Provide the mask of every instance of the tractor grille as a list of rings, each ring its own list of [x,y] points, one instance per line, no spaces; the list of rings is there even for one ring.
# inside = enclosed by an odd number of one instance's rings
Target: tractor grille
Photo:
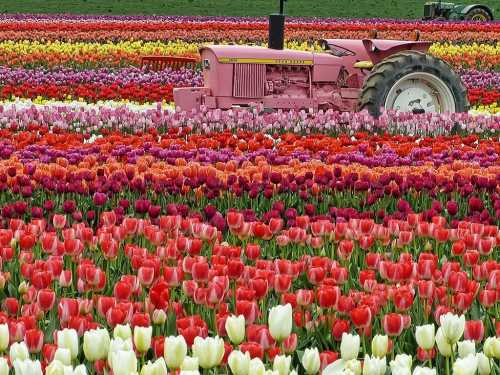
[[[259,98],[264,96],[266,73],[266,66],[263,64],[234,64],[233,91],[233,96],[239,98]]]

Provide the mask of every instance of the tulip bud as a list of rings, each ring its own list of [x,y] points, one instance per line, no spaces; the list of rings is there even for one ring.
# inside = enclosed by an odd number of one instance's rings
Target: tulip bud
[[[84,350],[85,357],[88,361],[93,362],[103,359],[107,358],[110,343],[110,339],[109,334],[107,329],[98,329],[94,330],[90,330],[84,333],[83,352]]]
[[[495,337],[488,337],[485,341],[483,347],[484,354],[489,358],[493,358],[500,359],[500,339]]]
[[[435,339],[435,327],[432,323],[427,325],[417,326],[416,329],[415,335],[418,346],[425,350],[429,350],[434,347]]]
[[[234,375],[249,375],[250,359],[250,355],[247,351],[244,355],[240,350],[235,350],[230,353],[228,360],[228,364],[231,370]]]
[[[454,344],[460,339],[464,332],[465,326],[465,315],[458,316],[449,312],[440,316],[440,321],[443,334],[449,344]]]
[[[478,374],[481,375],[489,375],[491,372],[491,366],[490,359],[483,353],[481,352],[477,354],[478,364]]]
[[[111,366],[114,375],[128,375],[133,374],[137,372],[137,359],[134,351],[130,350],[119,350],[114,352],[112,358],[112,362]]]
[[[278,372],[279,375],[288,375],[290,371],[291,360],[291,356],[278,355],[274,357],[273,366],[273,370]]]
[[[151,346],[152,336],[152,326],[147,327],[143,327],[137,326],[134,329],[134,343],[136,348],[140,353],[144,353],[148,351]]]
[[[407,375],[411,375],[412,359],[412,357],[406,354],[399,354],[397,355],[396,355],[395,359],[390,362],[391,373],[394,374]]]
[[[35,361],[28,359],[23,360],[17,359],[13,361],[13,363],[16,375],[43,375],[40,361],[37,360]]]
[[[64,375],[64,365],[61,361],[57,360],[53,360],[49,365],[49,366],[46,367],[45,372],[46,375]]]
[[[152,316],[152,320],[155,325],[164,325],[167,319],[167,315],[165,311],[160,309],[155,309],[153,312]]]
[[[375,335],[372,340],[372,355],[379,358],[382,358],[386,356],[388,349],[388,343],[389,345],[388,336],[386,335]]]
[[[478,360],[475,354],[470,354],[464,358],[457,358],[453,365],[453,374],[475,375],[477,370],[478,364]]]
[[[418,366],[414,369],[413,374],[414,375],[437,375],[436,369],[432,369],[427,367],[422,367]]]
[[[167,366],[166,368],[165,360],[162,358],[158,358],[155,362],[151,363],[150,361],[142,367],[140,374],[141,375],[168,375]]]
[[[113,337],[116,338],[120,338],[125,341],[126,340],[131,338],[132,336],[132,332],[130,327],[128,324],[124,325],[118,325],[120,324],[116,325],[113,331]]]
[[[268,321],[269,329],[271,335],[277,342],[281,342],[287,338],[291,334],[292,326],[292,308],[291,304],[287,304],[283,306],[279,305],[271,308]]]
[[[360,337],[356,335],[356,336],[344,332],[342,335],[342,339],[340,347],[341,354],[341,358],[346,361],[357,358],[359,353],[360,345]]]
[[[364,359],[363,370],[363,375],[384,375],[386,370],[386,360],[384,356],[384,358],[380,358],[370,357],[369,355],[365,355]]]
[[[29,285],[26,281],[22,281],[19,285],[18,287],[18,291],[20,295],[23,295],[27,293],[29,289]]]
[[[435,339],[436,339],[436,342],[438,349],[442,356],[446,357],[450,357],[452,354],[453,348],[452,350],[452,345],[449,344],[443,332],[442,327],[439,327],[437,331]]]
[[[460,358],[464,358],[471,354],[475,355],[475,342],[471,340],[465,340],[457,343],[458,349],[458,353]]]
[[[61,331],[57,331],[57,344],[59,348],[65,348],[70,350],[71,354],[71,359],[73,360],[77,358],[79,351],[79,343],[77,331],[73,329],[64,329]]]
[[[8,348],[9,344],[10,336],[8,324],[0,324],[0,352],[4,351]]]
[[[244,340],[245,334],[245,317],[242,315],[235,316],[234,315],[227,317],[225,324],[225,328],[227,333],[230,340],[234,345],[238,345]]]
[[[186,356],[184,359],[180,368],[184,371],[198,371],[199,367],[199,363],[197,358],[195,357]]]
[[[81,364],[81,365],[76,366],[73,371],[73,375],[87,375],[87,371],[85,365]]]
[[[171,369],[179,369],[183,363],[186,357],[187,351],[187,345],[183,335],[177,336],[170,336],[165,339],[164,346],[164,356],[167,366]],[[197,370],[199,365],[197,365],[193,370]],[[188,369],[191,370],[191,367]]]
[[[0,375],[9,375],[9,366],[7,361],[4,357],[0,357]]]
[[[15,361],[17,359],[21,361],[23,361],[29,358],[29,352],[27,347],[25,343],[24,342],[18,343],[16,342],[11,345],[9,352],[9,354],[11,362]]]
[[[259,358],[255,358],[250,361],[249,372],[249,374],[254,375],[265,375],[266,373],[265,367],[261,359]]]
[[[65,366],[70,366],[71,364],[71,352],[69,349],[65,348],[57,348],[54,355],[54,360],[56,360],[60,362]]]
[[[301,362],[305,370],[307,375],[313,375],[317,374],[320,368],[321,364],[320,356],[317,348],[308,349],[310,348],[306,349],[303,355]]]
[[[194,343],[192,347],[193,356],[197,357],[201,368],[208,369],[218,366],[221,362],[225,353],[224,342],[222,339],[217,336],[215,338],[209,337],[204,339],[198,336],[194,339]]]

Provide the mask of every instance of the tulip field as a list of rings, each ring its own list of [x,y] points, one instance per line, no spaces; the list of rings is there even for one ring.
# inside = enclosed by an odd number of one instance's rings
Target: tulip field
[[[66,375],[103,374],[116,375],[219,374],[248,375],[500,375],[500,23],[399,21],[380,19],[358,20],[290,18],[286,26],[287,48],[318,51],[317,38],[366,38],[374,28],[382,39],[410,39],[418,29],[421,39],[434,41],[429,51],[454,67],[467,87],[471,110],[466,113],[441,114],[384,112],[377,120],[365,112],[264,111],[260,108],[182,112],[173,105],[173,88],[204,85],[199,66],[154,71],[141,67],[141,56],[154,55],[197,57],[198,48],[207,43],[266,44],[267,19],[230,17],[92,16],[0,14],[0,353],[0,375]]]

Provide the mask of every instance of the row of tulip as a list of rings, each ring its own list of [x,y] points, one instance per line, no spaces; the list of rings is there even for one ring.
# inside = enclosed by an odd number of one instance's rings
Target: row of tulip
[[[61,65],[81,68],[110,67],[121,67],[133,65],[140,65],[142,55],[181,55],[197,57],[199,44],[182,41],[157,41],[153,42],[139,41],[127,41],[96,43],[92,42],[66,42],[56,41],[52,42],[30,41],[24,40],[19,42],[11,41],[0,41],[0,64],[10,66],[23,66],[27,67],[42,66],[52,67]],[[479,44],[475,43],[459,45],[435,43],[430,48],[431,53],[443,59],[458,68],[489,70],[496,70],[500,64],[500,41],[495,44]],[[286,44],[288,48],[303,50],[320,50],[320,46],[316,43],[290,41]]]
[[[111,368],[115,374],[134,374],[140,361],[144,373],[165,365],[171,370],[195,371],[199,368],[221,372],[227,364],[234,374],[264,374],[262,361],[273,364],[272,374],[289,374],[293,367],[302,366],[308,374],[343,374],[346,367],[356,374],[383,375],[389,367],[394,375],[411,372],[413,360],[421,366],[441,368],[440,373],[475,374],[481,362],[481,374],[495,373],[498,369],[500,325],[496,319],[500,296],[498,292],[500,265],[495,259],[499,234],[498,226],[459,222],[456,230],[449,229],[445,217],[433,216],[429,223],[419,214],[410,213],[405,220],[392,220],[383,226],[370,219],[331,220],[307,215],[297,216],[293,226],[285,228],[276,217],[265,224],[248,217],[248,212],[229,210],[222,219],[228,227],[222,231],[212,224],[222,214],[212,206],[206,206],[201,215],[189,211],[191,207],[175,204],[169,206],[170,214],[152,219],[139,219],[112,211],[101,211],[96,230],[74,220],[66,203],[65,214],[53,214],[48,222],[43,216],[28,221],[9,219],[0,233],[4,298],[0,315],[0,343],[2,350],[9,349],[9,358],[19,375],[40,373],[42,367],[58,375],[61,367],[80,364],[98,373]],[[277,201],[272,208],[291,219],[291,211]],[[99,207],[101,197],[96,193],[94,206]],[[245,371],[251,360],[257,368]],[[43,362],[30,361],[30,353]],[[387,367],[386,355],[394,359]],[[436,373],[429,369],[416,374]],[[394,357],[405,352],[409,357]],[[433,320],[440,326],[436,333]],[[84,337],[82,351],[79,337]],[[193,356],[186,357],[189,347]]]
[[[194,86],[203,86],[202,76],[198,70],[190,69],[173,70],[169,69],[158,72],[135,68],[87,70],[80,71],[66,68],[51,70],[42,68],[32,69],[0,67],[0,99],[23,98],[46,98],[62,100],[69,98],[81,98],[88,102],[95,102],[100,100],[123,99],[139,102],[173,101],[173,87]],[[488,105],[500,102],[500,73],[492,72],[482,72],[474,70],[464,70],[460,75],[465,84],[469,89],[469,102],[473,105]]]
[[[423,114],[398,113],[391,111],[385,112],[376,120],[366,112],[348,113],[340,113],[331,111],[323,112],[297,112],[293,111],[285,112],[263,113],[263,108],[258,105],[250,110],[208,110],[203,108],[199,111],[190,113],[175,111],[159,103],[155,105],[141,106],[123,104],[115,105],[100,103],[96,106],[78,102],[69,104],[59,103],[48,105],[35,105],[30,101],[21,100],[0,105],[0,128],[25,129],[34,124],[87,133],[91,133],[104,129],[113,129],[131,133],[145,132],[153,128],[157,130],[187,126],[201,133],[226,130],[240,130],[261,131],[269,133],[280,132],[303,132],[350,133],[363,130],[374,132],[387,132],[403,134],[428,135],[449,134],[453,132],[469,132],[491,136],[498,133],[500,126],[500,116],[468,114],[464,113],[440,114],[429,113]]]
[[[247,42],[264,42],[267,37],[267,20],[258,18],[234,19],[215,18],[208,20],[202,17],[173,20],[168,18],[160,19],[126,20],[97,19],[77,20],[70,16],[62,19],[18,19],[7,16],[1,22],[2,29],[0,40],[57,40],[88,41],[131,40],[176,40],[181,39],[186,41],[223,40],[243,40]],[[362,21],[323,19],[299,19],[289,18],[286,27],[286,34],[290,40],[311,40],[325,38],[366,38],[373,29],[379,30],[379,37],[391,39],[407,39],[418,29],[421,37],[426,40],[437,41],[445,40],[454,41],[495,41],[499,39],[500,31],[496,23],[431,22],[384,20],[372,20]]]

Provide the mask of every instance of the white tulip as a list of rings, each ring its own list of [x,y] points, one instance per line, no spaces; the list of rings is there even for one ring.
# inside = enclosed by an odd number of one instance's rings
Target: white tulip
[[[245,334],[245,319],[243,315],[236,316],[232,315],[227,318],[225,324],[225,328],[227,333],[230,340],[234,345],[238,345],[244,340]]]
[[[412,356],[405,354],[400,354],[396,355],[394,360],[390,362],[393,363],[397,366],[402,367],[406,367],[411,369],[412,365]]]
[[[488,337],[485,341],[483,346],[483,350],[485,355],[490,358],[495,358],[500,361],[500,338],[494,337]]]
[[[106,358],[108,354],[110,343],[110,337],[107,329],[96,329],[84,332],[83,349],[85,356],[88,361],[93,362]]]
[[[289,304],[284,305],[280,305],[273,307],[270,311],[268,320],[269,330],[271,335],[277,342],[281,342],[289,337],[291,333],[292,329],[292,312],[293,312],[291,304],[287,303]]]
[[[350,334],[343,332],[342,337],[340,348],[341,354],[341,358],[346,361],[357,358],[359,353],[360,345],[360,336]]]
[[[349,371],[350,371],[351,374],[356,375],[361,375],[361,363],[360,361],[356,359],[352,359],[345,362],[345,369]]]
[[[82,365],[79,365],[74,368],[73,375],[87,375],[87,370],[85,366],[86,365],[80,364]]]
[[[79,351],[79,343],[77,331],[73,329],[64,329],[57,332],[57,344],[59,348],[65,348],[70,350],[71,354],[71,359],[73,360],[77,358]]]
[[[54,360],[56,360],[60,362],[65,366],[70,366],[72,361],[71,355],[71,351],[69,349],[65,348],[57,348],[54,355]]]
[[[193,356],[198,358],[200,367],[205,369],[209,369],[218,366],[221,362],[223,358],[225,350],[224,345],[224,341],[217,336],[215,338],[209,337],[204,339],[198,336],[194,339],[194,343],[192,348]]]
[[[464,358],[471,354],[475,355],[476,354],[475,349],[475,342],[471,340],[465,340],[457,343],[458,349],[458,353],[460,358]]]
[[[25,343],[23,342],[18,343],[16,342],[11,345],[9,352],[10,359],[12,363],[17,359],[21,361],[23,361],[29,358],[29,351]]]
[[[0,357],[0,375],[8,375],[9,373],[9,366],[7,361],[4,357]]]
[[[133,351],[133,344],[131,339],[123,340],[120,338],[113,338],[115,339],[111,339],[109,347],[108,356],[108,364],[111,368],[112,367],[113,359],[114,354],[119,351]]]
[[[436,338],[436,342],[439,352],[445,357],[450,357],[452,354],[453,350],[452,345],[450,345],[443,332],[442,327],[441,327],[437,329]]]
[[[22,360],[18,359],[15,359],[13,363],[15,372],[15,375],[43,375],[40,361],[36,360],[37,361],[33,361],[29,359]]]
[[[490,359],[483,353],[481,352],[476,355],[478,360],[478,374],[481,375],[489,375],[491,372],[491,366]]]
[[[279,375],[279,372],[278,371],[270,370],[271,369],[267,370],[265,375]]]
[[[363,369],[363,375],[384,375],[386,371],[386,361],[385,357],[383,358],[370,357],[369,355],[365,355]]]
[[[456,359],[453,365],[453,375],[475,375],[477,370],[478,364],[478,360],[475,354],[470,354],[464,358],[460,358]]]
[[[46,367],[45,371],[45,375],[64,375],[64,364],[60,361],[56,359],[55,359]]]
[[[177,369],[181,367],[186,356],[187,352],[187,345],[183,335],[177,336],[170,336],[165,339],[164,346],[164,356],[167,366],[171,369]],[[192,369],[194,370],[198,370],[198,366]]]
[[[425,350],[429,350],[433,348],[435,343],[435,328],[434,324],[429,324],[427,325],[417,326],[415,334],[416,341],[419,347]]]
[[[137,372],[137,359],[134,351],[130,350],[119,350],[114,352],[112,358],[112,363],[111,367],[114,375],[129,375]]]
[[[131,328],[128,324],[126,325],[118,325],[120,324],[116,325],[113,331],[113,337],[116,338],[120,338],[125,341],[125,340],[133,338],[132,337],[132,332]]]
[[[199,367],[199,363],[198,358],[194,357],[186,356],[184,359],[180,368],[185,371],[198,371]]]
[[[297,371],[295,369],[291,371],[289,375],[298,375]]]
[[[9,346],[10,336],[8,324],[0,324],[0,352],[1,352],[5,351],[8,347]]]
[[[432,369],[427,367],[422,367],[418,366],[414,369],[413,374],[414,375],[437,375],[436,369]]]
[[[134,343],[137,351],[141,353],[147,352],[151,346],[152,336],[152,326],[144,327],[138,326],[134,328]]]
[[[184,371],[184,370],[180,372],[180,375],[200,375],[200,372],[197,370],[193,371],[187,370]]]
[[[464,332],[465,326],[465,315],[458,316],[449,312],[440,316],[440,322],[444,337],[445,337],[449,344],[454,344],[460,339]]]
[[[375,335],[372,340],[372,355],[379,358],[382,358],[386,356],[388,349],[389,340],[387,335]]]
[[[255,358],[250,361],[249,372],[249,374],[254,375],[265,375],[266,373],[265,367],[263,363],[260,359],[261,358]]]
[[[273,370],[278,372],[279,375],[288,375],[290,371],[291,362],[291,358],[290,356],[282,355],[277,355],[274,357],[273,366]]]
[[[249,352],[247,352],[244,354],[238,350],[233,350],[230,354],[228,358],[228,364],[231,370],[234,375],[249,375],[250,360],[251,360]]]
[[[164,358],[158,358],[155,362],[151,363],[150,361],[142,367],[140,374],[141,375],[168,375],[167,367]]]
[[[310,348],[306,349],[304,353],[301,361],[303,366],[305,370],[307,375],[313,375],[318,373],[321,365],[321,362],[319,352],[317,348],[308,349]]]

